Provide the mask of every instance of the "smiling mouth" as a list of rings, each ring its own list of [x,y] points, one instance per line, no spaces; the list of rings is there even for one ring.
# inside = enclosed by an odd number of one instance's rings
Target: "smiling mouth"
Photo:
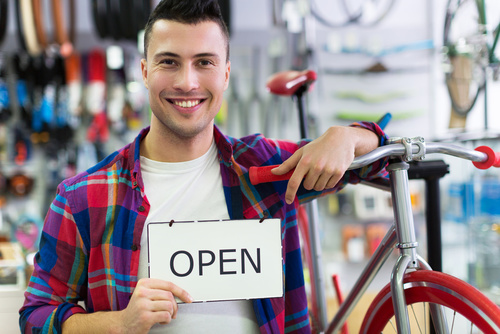
[[[203,100],[169,100],[169,102],[177,106],[184,108],[189,108],[194,107],[200,104]]]

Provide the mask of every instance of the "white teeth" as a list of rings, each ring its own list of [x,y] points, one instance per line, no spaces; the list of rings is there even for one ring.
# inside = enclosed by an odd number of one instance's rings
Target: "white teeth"
[[[194,107],[200,103],[200,100],[192,100],[188,101],[174,101],[174,104],[181,107],[186,108]]]

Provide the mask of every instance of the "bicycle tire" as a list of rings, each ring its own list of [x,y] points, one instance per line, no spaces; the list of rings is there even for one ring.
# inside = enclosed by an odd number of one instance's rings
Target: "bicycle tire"
[[[375,17],[367,21],[363,21],[363,5],[358,8],[357,12],[353,12],[351,8],[347,4],[346,0],[340,1],[340,7],[342,7],[342,10],[345,15],[345,19],[339,22],[335,22],[332,18],[327,18],[324,14],[324,10],[318,8],[318,6],[315,0],[310,0],[310,9],[311,13],[316,20],[320,23],[327,27],[334,28],[338,28],[345,27],[351,25],[356,25],[366,27],[374,26],[381,22],[387,15],[391,10],[395,4],[396,0],[388,0],[386,7],[381,10]]]
[[[481,46],[473,45],[473,53],[457,54],[457,43],[451,37],[452,26],[458,14],[465,13],[471,17],[476,14],[480,16],[477,7],[473,1],[463,0],[448,0],[444,26],[443,41],[445,61],[450,69],[445,71],[445,76],[446,86],[453,110],[461,116],[466,116],[474,106],[480,93],[484,88],[486,80],[486,72],[484,67],[478,59],[482,56],[476,51],[483,52],[487,48],[485,45]],[[464,75],[457,68],[460,66],[455,66],[458,61],[470,61],[471,65],[470,71],[465,70],[464,72],[469,72],[470,77]],[[482,36],[478,21],[474,28],[477,33],[476,36]],[[472,3],[475,13],[466,6]],[[462,40],[467,40],[467,36],[463,36]]]
[[[404,289],[407,305],[413,305],[417,303],[428,302],[444,306],[459,313],[470,321],[479,329],[484,333],[500,333],[500,308],[496,305],[477,289],[471,285],[457,278],[447,274],[435,271],[427,270],[419,270],[405,275],[404,280]],[[382,333],[394,313],[390,288],[388,283],[375,298],[369,308],[362,324],[360,333]]]
[[[348,4],[352,1],[342,0],[341,3],[344,8],[345,12],[350,19],[350,23],[356,23],[361,26],[367,27],[374,26],[383,21],[394,6],[396,0],[389,0],[385,8],[378,12],[376,16],[366,21],[362,20],[367,16],[365,15],[366,9],[363,4],[358,10],[358,11],[353,13],[351,9]],[[365,3],[371,3],[366,1],[365,1]]]

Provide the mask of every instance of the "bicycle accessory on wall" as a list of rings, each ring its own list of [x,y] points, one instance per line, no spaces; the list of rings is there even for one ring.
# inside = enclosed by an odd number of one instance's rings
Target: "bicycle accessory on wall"
[[[2,55],[0,55],[0,123],[5,123],[10,117],[12,113],[10,103],[10,99],[8,86],[6,78],[5,64],[6,58]]]
[[[486,9],[486,0],[448,0],[443,37],[443,67],[452,108],[449,128],[465,128],[467,115],[474,106],[482,90],[486,101],[488,75],[491,70],[494,81],[498,79],[500,63],[495,51],[500,35],[500,18],[497,14],[493,23],[487,19],[491,11]],[[487,103],[485,103],[485,130],[488,126]]]
[[[14,195],[18,197],[23,197],[31,193],[33,187],[34,181],[31,177],[23,173],[17,173],[9,177],[8,182],[8,187],[10,192]]]
[[[16,34],[18,43],[22,51],[26,51],[27,49],[26,43],[24,35],[22,18],[20,1],[14,1],[15,6],[16,22]]]
[[[76,34],[76,17],[75,13],[76,9],[74,0],[69,0],[67,4],[57,0],[51,0],[51,12],[53,20],[52,24],[49,25],[43,20],[47,13],[44,10],[45,6],[43,0],[20,0],[15,2],[15,8],[17,28],[18,41],[22,50],[26,50],[31,56],[37,56],[46,51],[55,51],[67,57],[72,52]],[[47,34],[48,31],[47,26],[54,27],[54,38],[49,38]],[[65,19],[66,15],[64,8],[68,9],[67,21]]]
[[[43,11],[42,0],[33,0],[32,5],[35,26],[36,30],[36,34],[41,47],[45,49],[50,45],[49,41],[46,30],[45,31],[46,24],[44,21],[45,12]]]
[[[37,56],[41,54],[42,50],[38,42],[35,26],[35,23],[33,13],[33,6],[31,0],[19,0],[20,4],[20,8],[21,20],[23,28],[24,40],[26,43],[27,50],[29,54],[33,56]]]
[[[40,236],[43,224],[40,218],[29,215],[22,215],[14,224],[12,240],[18,241],[26,252],[34,252],[37,248],[37,242]]]
[[[106,15],[107,9],[107,2],[105,1],[92,0],[92,13],[94,25],[98,35],[102,39],[106,38],[108,34],[107,31]]]
[[[76,34],[76,13],[75,0],[68,0],[67,8],[69,12],[67,16],[63,9],[65,7],[61,1],[63,0],[52,0],[52,13],[54,22],[55,32],[55,39],[57,43],[60,47],[60,53],[65,57],[70,55],[73,51],[73,46],[75,42]]]
[[[396,1],[397,0],[391,0],[375,1],[371,0],[357,1],[347,1],[349,0],[333,1],[327,4],[330,6],[324,6],[326,8],[319,8],[316,0],[311,0],[311,13],[317,21],[328,27],[337,28],[350,25],[371,26],[378,24],[386,17],[393,7]],[[329,17],[324,16],[327,11]]]
[[[92,0],[91,6],[92,8],[92,16],[95,29],[98,35],[101,39],[105,39],[109,38],[116,41],[123,40],[137,41],[139,32],[143,30],[148,19],[152,8],[151,4],[151,0],[130,0],[126,1],[118,0]]]
[[[83,92],[82,80],[81,65],[81,57],[79,53],[74,52],[69,56],[64,59],[66,78],[66,83],[68,94],[68,113],[74,117],[81,115],[82,111],[81,103]]]
[[[5,37],[7,29],[8,17],[8,12],[9,8],[8,4],[8,0],[0,0],[0,45],[1,45]]]

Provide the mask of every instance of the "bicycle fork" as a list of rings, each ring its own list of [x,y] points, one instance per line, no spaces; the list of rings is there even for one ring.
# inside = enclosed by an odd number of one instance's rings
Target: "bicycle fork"
[[[390,163],[387,168],[390,176],[390,185],[393,196],[392,199],[395,221],[395,230],[398,242],[396,246],[399,250],[400,254],[393,269],[390,281],[393,305],[398,333],[411,333],[410,325],[403,283],[404,275],[408,269],[431,269],[429,265],[417,254],[416,248],[419,244],[416,240],[409,186],[408,172],[409,166],[406,162],[401,161]],[[440,333],[446,332],[447,326],[442,308],[431,304],[430,309],[431,316]]]
[[[405,162],[396,162],[390,164],[387,168],[390,175],[390,185],[393,196],[392,201],[395,219],[395,226],[398,243],[396,246],[400,250],[400,254],[393,269],[390,282],[391,286],[393,305],[395,312],[396,322],[398,333],[410,333],[409,319],[406,304],[403,285],[403,280],[406,270],[412,268],[417,268],[418,260],[416,251],[417,243],[415,235],[415,230],[412,212],[411,201],[409,190],[408,173],[409,165]]]

